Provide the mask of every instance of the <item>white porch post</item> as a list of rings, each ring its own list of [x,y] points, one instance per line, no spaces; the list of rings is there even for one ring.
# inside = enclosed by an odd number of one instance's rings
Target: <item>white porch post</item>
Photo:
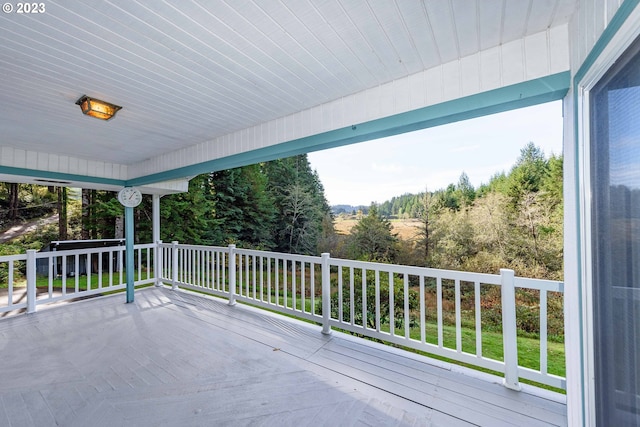
[[[32,249],[29,249],[26,251],[27,255],[26,265],[27,285],[27,313],[34,313],[36,310],[36,257],[35,259],[36,250]]]
[[[161,239],[160,232],[160,200],[161,196],[153,193],[152,198],[152,241],[157,242]]]
[[[162,242],[160,238],[160,200],[161,196],[153,193],[152,198],[152,240],[155,245],[154,267],[155,283],[156,286],[161,286],[161,282],[162,276],[161,272],[163,268],[162,259],[162,250],[160,246]]]
[[[518,380],[518,357],[517,338],[516,319],[515,296],[515,275],[513,270],[507,269],[501,269],[501,291],[502,313],[503,344],[505,371],[504,384],[507,388],[519,391],[521,387]]]

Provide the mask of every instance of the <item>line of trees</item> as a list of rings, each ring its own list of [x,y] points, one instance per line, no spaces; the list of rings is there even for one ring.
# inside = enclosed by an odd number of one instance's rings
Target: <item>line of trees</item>
[[[513,268],[518,275],[562,280],[563,239],[562,157],[552,156],[547,159],[542,150],[533,143],[529,143],[522,150],[516,163],[509,172],[494,175],[488,183],[475,190],[464,172],[457,183],[438,191],[404,195],[370,208],[368,214],[351,230],[351,234],[345,238],[342,253],[349,257],[439,268],[495,273],[501,268]],[[399,242],[387,218],[411,218],[420,222],[416,235],[409,241]],[[385,246],[369,250],[364,242],[372,237]]]
[[[226,245],[232,243],[242,247],[306,254],[328,252],[337,257],[494,273],[500,268],[513,268],[518,274],[530,277],[562,278],[562,158],[557,156],[545,157],[541,149],[529,142],[522,150],[517,162],[509,172],[495,174],[488,183],[475,190],[464,172],[456,183],[440,190],[403,195],[367,209],[349,235],[337,235],[320,180],[304,155],[199,175],[190,181],[189,192],[162,197],[161,205],[161,238],[165,241],[177,240],[184,243],[210,245]],[[42,187],[29,185],[3,184],[0,189],[3,194],[0,221],[8,221],[57,211],[61,215],[57,229],[42,230],[39,237],[41,245],[49,240],[92,239],[123,237],[123,210],[113,192]],[[136,209],[136,238],[140,243],[152,240],[151,197],[145,196],[142,205]],[[412,218],[420,223],[414,237],[403,241],[395,235],[389,218]]]
[[[333,223],[320,179],[311,167],[305,154],[294,157],[196,176],[190,181],[188,193],[164,196],[161,201],[161,238],[165,241],[177,240],[186,244],[220,245],[236,244],[242,247],[306,254],[315,254],[325,238],[333,234]],[[5,183],[0,185],[0,230],[11,224],[55,213],[59,214],[58,224],[41,230],[26,243],[30,247],[38,248],[53,240],[124,238],[124,210],[117,200],[114,192],[100,190],[56,188],[24,184]],[[152,238],[152,202],[150,196],[145,196],[142,203],[135,211],[136,241],[149,243]]]

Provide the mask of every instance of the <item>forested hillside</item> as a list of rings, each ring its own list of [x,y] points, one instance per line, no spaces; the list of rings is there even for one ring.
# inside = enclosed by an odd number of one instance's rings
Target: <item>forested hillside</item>
[[[233,243],[240,247],[308,254],[315,254],[324,236],[333,232],[330,212],[319,177],[311,169],[306,154],[229,170],[199,175],[190,181],[188,193],[165,196],[161,198],[161,238],[165,241],[177,240],[182,243],[208,245],[227,245]],[[123,209],[112,192],[92,190],[78,190],[14,184],[3,184],[0,188],[0,200],[3,200],[0,220],[5,226],[29,218],[38,206],[46,206],[49,211],[60,213],[59,225],[38,230],[37,235],[22,239],[23,246],[38,248],[52,240],[83,239],[95,239],[124,237]],[[144,196],[143,202],[135,211],[136,242],[150,242],[152,238],[152,205],[150,196]]]
[[[330,213],[319,178],[311,169],[306,154],[284,159],[200,175],[191,180],[188,193],[166,196],[161,199],[161,236],[164,241],[176,240],[185,243],[208,245],[227,245],[233,243],[240,247],[306,254],[315,254],[323,233],[323,226],[332,222],[324,220]],[[151,241],[151,226],[149,221],[151,214],[150,200],[145,200],[144,206],[139,210],[138,237],[141,241]]]
[[[509,172],[494,175],[488,183],[475,190],[463,172],[456,184],[451,184],[445,189],[395,197],[370,210],[346,239],[343,253],[348,256],[440,268],[496,273],[502,268],[513,268],[519,276],[561,279],[563,270],[563,211],[562,188],[562,158],[557,156],[545,157],[543,152],[530,142],[521,151],[520,157]],[[411,218],[419,221],[416,236],[408,241],[399,241],[395,236],[389,218]],[[365,236],[374,236],[383,247],[363,255],[359,242]],[[365,230],[362,223],[366,220],[369,225]]]

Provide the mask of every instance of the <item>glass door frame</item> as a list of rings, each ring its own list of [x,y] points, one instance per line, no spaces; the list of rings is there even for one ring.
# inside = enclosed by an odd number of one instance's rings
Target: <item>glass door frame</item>
[[[582,403],[582,425],[596,426],[595,381],[594,321],[593,302],[592,236],[591,161],[591,144],[590,133],[591,129],[590,92],[616,61],[640,35],[640,7],[636,7],[607,44],[590,64],[585,63],[586,71],[580,70],[576,74],[580,81],[574,81],[573,92],[575,121],[574,119],[575,165],[577,171],[566,170],[565,185],[574,187],[577,194],[575,204],[571,202],[567,203],[568,213],[564,219],[575,219],[578,228],[576,245],[572,247],[565,242],[565,251],[577,251],[576,257],[568,256],[578,261],[578,284],[579,312],[581,319],[580,328],[581,340],[570,340],[580,345],[581,365],[580,387],[581,393],[580,399]]]

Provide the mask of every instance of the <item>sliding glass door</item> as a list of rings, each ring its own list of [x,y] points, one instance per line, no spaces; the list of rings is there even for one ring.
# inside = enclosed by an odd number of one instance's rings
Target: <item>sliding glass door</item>
[[[599,426],[640,426],[640,40],[636,40],[590,92],[590,139],[592,263],[595,389],[596,417]]]

